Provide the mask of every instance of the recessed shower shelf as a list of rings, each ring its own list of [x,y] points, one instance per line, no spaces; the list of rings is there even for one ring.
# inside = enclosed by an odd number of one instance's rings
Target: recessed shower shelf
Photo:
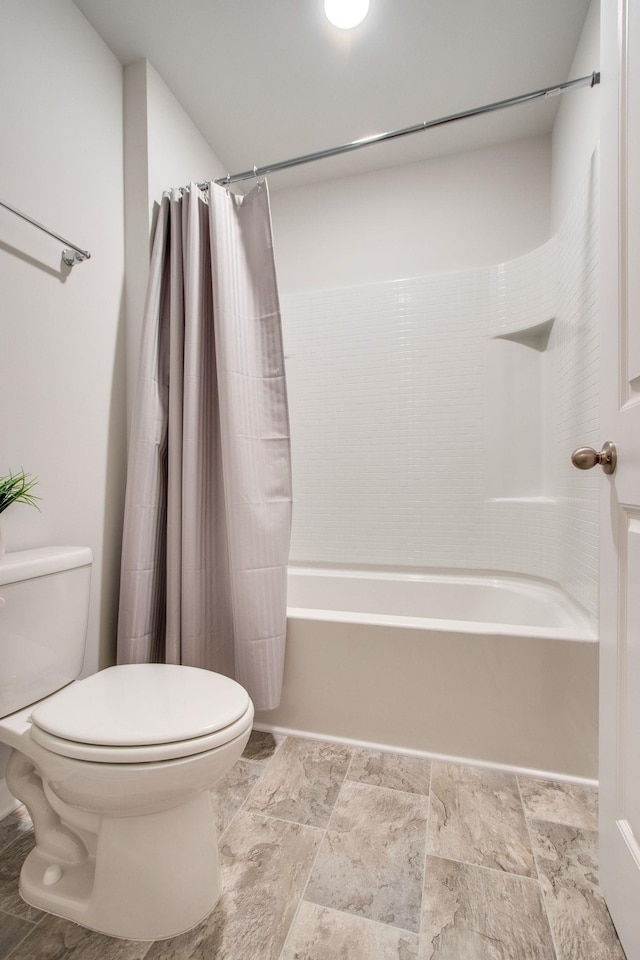
[[[497,340],[506,340],[518,343],[536,350],[542,352],[546,350],[555,318],[553,317],[541,322],[516,330],[494,334],[490,339]]]
[[[552,504],[554,500],[542,494],[545,488],[543,444],[545,407],[543,385],[547,376],[547,349],[555,318],[547,316],[537,323],[531,313],[528,324],[517,311],[522,323],[518,329],[505,330],[486,339],[484,353],[484,378],[485,446],[488,462],[485,490],[488,502],[520,504]]]

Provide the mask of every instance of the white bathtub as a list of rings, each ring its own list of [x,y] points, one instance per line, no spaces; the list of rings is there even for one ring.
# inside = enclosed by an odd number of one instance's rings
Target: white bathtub
[[[279,709],[256,715],[259,727],[365,744],[408,752],[467,760],[560,777],[593,779],[597,778],[597,714],[598,640],[586,616],[557,588],[538,581],[508,576],[401,573],[292,567],[289,574],[287,648],[283,697]]]

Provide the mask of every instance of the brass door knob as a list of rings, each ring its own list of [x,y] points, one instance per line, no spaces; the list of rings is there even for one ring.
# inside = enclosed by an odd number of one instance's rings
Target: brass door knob
[[[617,453],[615,445],[608,441],[603,444],[602,450],[599,452],[590,447],[582,447],[574,450],[571,456],[571,460],[574,466],[582,470],[590,469],[599,464],[601,465],[604,473],[609,475],[614,473],[616,467],[617,457]]]

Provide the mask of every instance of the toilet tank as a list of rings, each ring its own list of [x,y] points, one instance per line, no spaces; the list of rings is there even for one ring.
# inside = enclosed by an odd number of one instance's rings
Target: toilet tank
[[[6,716],[43,698],[74,680],[82,669],[88,615],[92,553],[88,547],[47,547],[6,554],[0,558],[0,717]]]

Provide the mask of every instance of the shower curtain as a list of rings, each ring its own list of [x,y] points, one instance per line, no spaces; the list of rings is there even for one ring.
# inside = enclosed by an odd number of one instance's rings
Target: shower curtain
[[[262,181],[244,198],[212,182],[206,195],[196,185],[164,194],[155,230],[130,443],[125,511],[118,638],[118,663],[167,662],[202,667],[233,677],[247,689],[257,709],[274,709],[279,703],[283,670],[286,618],[286,576],[291,520],[291,478],[289,425],[279,306],[273,254],[268,187]]]

